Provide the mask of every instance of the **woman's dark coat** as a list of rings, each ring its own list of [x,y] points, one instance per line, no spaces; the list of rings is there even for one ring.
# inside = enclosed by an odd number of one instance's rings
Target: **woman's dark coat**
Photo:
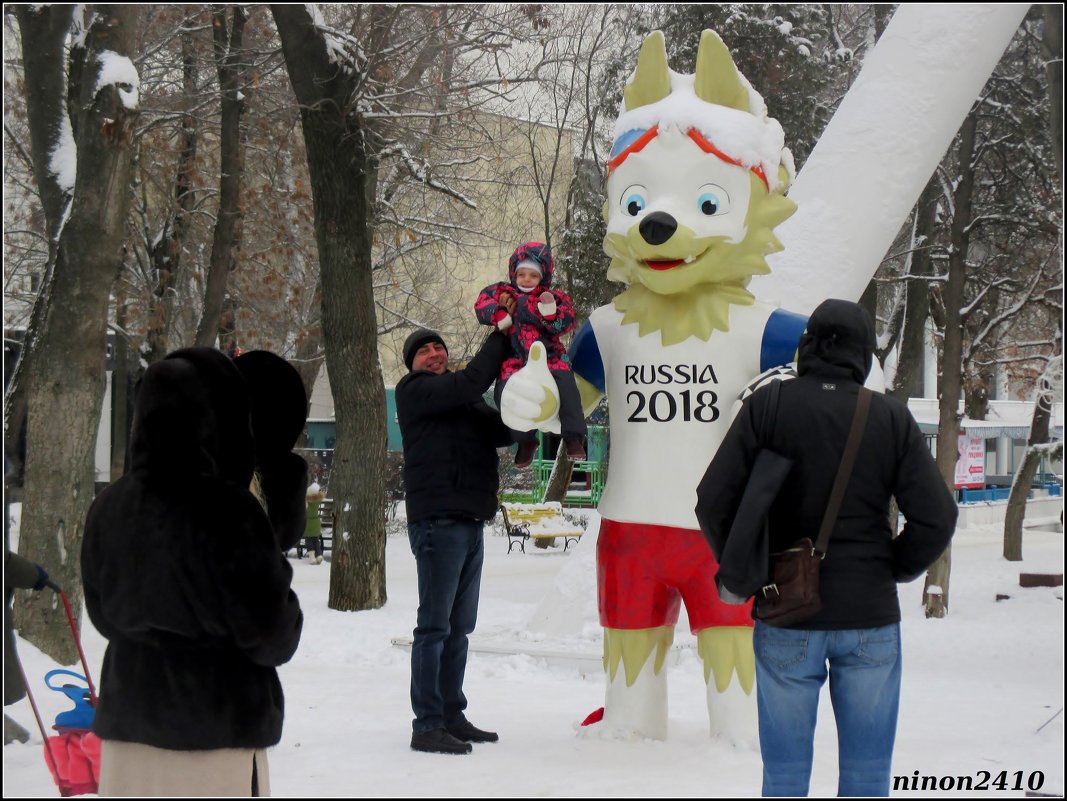
[[[769,511],[769,551],[782,551],[804,536],[815,541],[847,439],[859,389],[870,370],[875,340],[867,314],[855,303],[832,300],[825,302],[813,313],[799,347],[797,379],[782,383],[772,438],[766,443],[758,430],[770,393],[763,387],[746,401],[710,465],[701,486],[702,500],[697,512],[717,554],[721,554],[749,474],[761,445],[793,460],[792,470]],[[876,393],[872,399],[868,422],[819,576],[823,610],[794,627],[821,630],[879,627],[900,621],[896,583],[914,580],[948,547],[959,511],[908,408],[893,399]],[[907,523],[895,539],[889,524],[890,500],[894,495]]]
[[[249,488],[255,462],[248,385],[229,357],[209,348],[191,348],[176,352],[148,368],[137,399],[131,440],[129,472],[98,495],[87,517],[82,554],[82,570],[87,611],[93,624],[109,640],[100,678],[100,699],[93,730],[102,738],[177,750],[267,747],[280,741],[284,709],[282,690],[275,667],[291,659],[301,636],[302,612],[291,587],[292,570],[283,553],[302,533],[303,517],[286,529],[276,530]],[[307,466],[291,453],[279,453],[266,461],[281,465],[264,485],[271,485],[279,509],[303,508]]]

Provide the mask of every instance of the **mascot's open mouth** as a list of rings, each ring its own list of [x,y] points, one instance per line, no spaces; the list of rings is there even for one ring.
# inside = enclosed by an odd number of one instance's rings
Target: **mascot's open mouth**
[[[676,260],[646,260],[645,263],[651,270],[662,271],[669,270],[685,263],[685,259],[678,259]]]

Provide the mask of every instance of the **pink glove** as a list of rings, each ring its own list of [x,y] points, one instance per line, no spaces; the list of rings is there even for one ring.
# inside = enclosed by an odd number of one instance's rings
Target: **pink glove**
[[[539,299],[538,308],[541,314],[545,317],[549,317],[555,315],[557,311],[557,307],[555,299],[551,292],[546,291],[541,294]]]

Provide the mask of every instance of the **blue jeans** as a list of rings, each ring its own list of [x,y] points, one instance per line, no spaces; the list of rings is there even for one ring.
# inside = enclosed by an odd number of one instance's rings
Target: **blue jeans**
[[[838,731],[839,755],[839,796],[889,796],[891,762],[898,712],[902,662],[899,624],[867,629],[830,631],[798,630],[771,627],[756,621],[754,631],[760,744],[764,767],[763,796],[807,796],[812,765],[814,733],[820,692],[829,672],[831,698]]]
[[[476,626],[483,555],[483,524],[477,521],[430,518],[408,524],[410,546],[417,563],[419,605],[412,649],[410,694],[414,715],[413,732],[418,734],[463,722],[467,701],[462,691],[468,647],[468,636]]]

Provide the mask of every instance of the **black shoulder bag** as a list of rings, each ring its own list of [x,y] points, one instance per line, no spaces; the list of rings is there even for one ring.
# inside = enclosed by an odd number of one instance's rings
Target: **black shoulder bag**
[[[752,612],[755,619],[772,626],[787,626],[803,621],[818,612],[822,607],[819,590],[819,572],[859,448],[866,422],[872,395],[870,390],[860,387],[849,435],[816,542],[805,536],[788,549],[771,555],[770,582],[756,593]]]
[[[709,480],[711,467],[698,487],[697,519],[710,543],[719,568],[715,578],[721,600],[733,604],[747,603],[767,582],[769,557],[767,522],[768,512],[793,465],[792,460],[768,448],[771,440],[782,380],[774,380],[767,389],[768,397],[757,431],[759,446],[744,489],[727,531],[720,532],[718,519],[708,515],[708,509],[717,509],[715,501],[718,490],[715,481]]]

